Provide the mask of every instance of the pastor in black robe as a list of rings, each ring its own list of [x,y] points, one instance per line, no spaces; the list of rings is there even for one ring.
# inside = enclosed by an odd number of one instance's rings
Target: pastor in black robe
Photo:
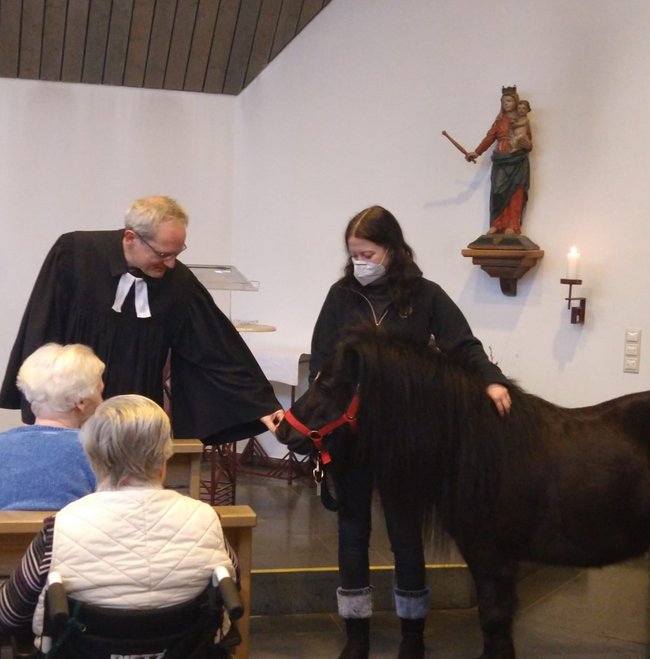
[[[137,317],[135,309],[135,286],[131,287],[119,313],[113,310],[118,284],[128,269],[122,246],[123,230],[75,232],[62,235],[51,249],[42,267],[29,300],[9,361],[0,396],[0,408],[23,409],[23,420],[30,422],[34,418],[16,386],[17,373],[24,359],[46,342],[79,343],[90,346],[106,364],[104,397],[132,393],[142,394],[163,405],[163,371],[169,355],[171,366],[171,416],[174,435],[179,438],[199,438],[212,443],[235,441],[267,430],[259,419],[281,408],[270,385],[249,349],[227,317],[219,310],[210,294],[187,267],[179,262],[160,279],[138,274],[146,280],[150,318]]]

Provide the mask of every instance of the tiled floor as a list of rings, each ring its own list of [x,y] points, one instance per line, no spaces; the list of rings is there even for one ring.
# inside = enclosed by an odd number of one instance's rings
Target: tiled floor
[[[516,621],[515,638],[519,658],[547,658],[650,659],[650,560],[646,557],[622,565],[596,570],[545,567],[529,570],[519,583],[520,610]],[[336,515],[323,509],[310,484],[302,480],[289,486],[286,482],[252,476],[240,476],[237,488],[237,503],[249,503],[258,513],[258,525],[254,534],[253,570],[283,573],[291,568],[306,581],[311,573],[297,569],[306,567],[336,568]],[[337,614],[332,613],[252,616],[251,659],[301,658],[328,659],[337,657],[344,642],[343,628]],[[428,617],[426,633],[427,657],[446,659],[478,656],[482,649],[475,608],[433,610]],[[396,658],[399,641],[398,622],[393,612],[379,612],[372,617],[371,658]],[[391,556],[381,524],[377,522],[372,547],[373,564],[390,564]],[[254,574],[253,599],[257,582]],[[283,592],[283,597],[291,598],[291,593]],[[258,591],[258,597],[269,595]]]

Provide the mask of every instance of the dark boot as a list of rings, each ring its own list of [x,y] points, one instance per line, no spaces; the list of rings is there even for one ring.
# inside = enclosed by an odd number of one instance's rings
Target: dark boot
[[[401,623],[402,639],[399,650],[398,659],[424,659],[425,654],[425,650],[423,638],[425,623],[425,619],[401,619]]]
[[[368,659],[369,655],[369,634],[370,618],[361,618],[357,619],[345,619],[347,637],[347,641],[345,646],[338,659]]]
[[[369,639],[370,617],[372,613],[372,588],[369,586],[361,589],[337,589],[337,601],[339,615],[345,620],[347,637],[347,642],[338,659],[369,659]]]
[[[395,608],[401,622],[402,639],[399,652],[398,659],[423,659],[425,655],[423,636],[425,620],[429,607],[429,588],[415,591],[408,591],[395,588]]]

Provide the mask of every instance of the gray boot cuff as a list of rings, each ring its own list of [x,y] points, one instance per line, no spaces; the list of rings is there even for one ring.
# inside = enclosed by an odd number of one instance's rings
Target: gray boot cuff
[[[357,618],[371,618],[373,606],[372,597],[372,586],[359,589],[344,589],[340,587],[337,590],[337,594],[338,612],[341,617],[350,619]]]
[[[396,588],[394,592],[395,598],[395,610],[399,618],[408,619],[422,619],[426,617],[430,607],[430,591],[428,587],[417,591],[411,591],[401,590]]]

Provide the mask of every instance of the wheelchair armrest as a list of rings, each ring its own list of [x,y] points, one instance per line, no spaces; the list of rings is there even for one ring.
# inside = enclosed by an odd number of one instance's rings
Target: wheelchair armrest
[[[220,567],[215,569],[213,577],[213,583],[218,583],[219,592],[223,601],[225,609],[227,610],[231,620],[236,620],[242,617],[244,612],[244,608],[237,585],[230,575],[226,568]]]
[[[60,580],[56,581],[50,581],[46,595],[47,602],[46,607],[47,621],[45,626],[50,635],[57,636],[65,626],[69,618],[69,611],[68,600],[64,585]]]

